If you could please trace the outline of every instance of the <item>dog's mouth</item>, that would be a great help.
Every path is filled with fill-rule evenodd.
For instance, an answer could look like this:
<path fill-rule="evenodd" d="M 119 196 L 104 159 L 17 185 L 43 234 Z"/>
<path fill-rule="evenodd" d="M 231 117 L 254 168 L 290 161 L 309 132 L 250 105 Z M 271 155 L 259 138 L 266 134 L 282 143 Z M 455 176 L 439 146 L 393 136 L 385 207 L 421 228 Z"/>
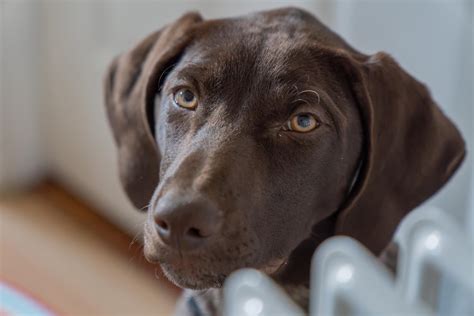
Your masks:
<path fill-rule="evenodd" d="M 284 269 L 287 264 L 287 259 L 282 259 L 274 260 L 262 266 L 239 262 L 239 260 L 228 264 L 220 265 L 216 265 L 210 264 L 208 260 L 203 260 L 184 257 L 171 261 L 158 261 L 164 273 L 168 279 L 180 287 L 198 290 L 213 288 L 218 288 L 222 287 L 226 278 L 234 271 L 244 268 L 253 268 L 271 276 L 276 275 Z"/>
<path fill-rule="evenodd" d="M 242 245 L 219 244 L 214 247 L 194 252 L 180 252 L 163 245 L 152 235 L 145 233 L 144 253 L 147 260 L 153 263 L 160 265 L 164 273 L 172 282 L 181 287 L 195 289 L 220 288 L 227 277 L 227 276 L 238 269 L 247 268 L 254 268 L 268 275 L 273 275 L 277 274 L 284 269 L 287 264 L 288 258 L 283 258 L 264 260 L 259 254 L 258 247 L 242 247 Z"/>

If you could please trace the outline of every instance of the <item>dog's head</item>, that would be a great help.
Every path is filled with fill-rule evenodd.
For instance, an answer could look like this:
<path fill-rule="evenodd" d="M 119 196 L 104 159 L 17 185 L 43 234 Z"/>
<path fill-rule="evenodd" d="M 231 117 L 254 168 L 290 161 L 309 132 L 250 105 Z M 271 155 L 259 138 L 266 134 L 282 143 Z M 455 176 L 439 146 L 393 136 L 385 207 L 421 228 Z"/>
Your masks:
<path fill-rule="evenodd" d="M 182 287 L 203 288 L 220 286 L 229 272 L 242 267 L 254 267 L 272 273 L 311 232 L 312 227 L 329 217 L 335 218 L 332 233 L 353 236 L 377 255 L 387 245 L 398 223 L 405 214 L 440 188 L 454 172 L 464 156 L 464 144 L 457 130 L 434 103 L 425 87 L 401 69 L 393 59 L 384 53 L 367 56 L 356 51 L 312 16 L 298 9 L 279 9 L 232 19 L 204 21 L 197 13 L 190 13 L 148 37 L 130 51 L 115 59 L 108 72 L 105 84 L 107 111 L 118 147 L 121 180 L 128 195 L 137 208 L 148 208 L 149 216 L 145 229 L 145 251 L 148 258 L 159 261 L 170 278 Z"/>

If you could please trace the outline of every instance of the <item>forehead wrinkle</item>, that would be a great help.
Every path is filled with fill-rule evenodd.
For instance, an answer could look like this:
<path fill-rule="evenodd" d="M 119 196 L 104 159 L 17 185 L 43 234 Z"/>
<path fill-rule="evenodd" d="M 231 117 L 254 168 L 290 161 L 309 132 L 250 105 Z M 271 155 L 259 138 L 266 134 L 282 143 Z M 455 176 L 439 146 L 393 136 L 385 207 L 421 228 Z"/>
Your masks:
<path fill-rule="evenodd" d="M 315 96 L 317 99 L 317 104 L 319 104 L 321 100 L 320 97 L 319 93 L 316 91 L 312 89 L 308 89 L 298 92 L 298 96 L 301 96 L 301 94 L 308 93 L 310 93 L 313 98 Z"/>

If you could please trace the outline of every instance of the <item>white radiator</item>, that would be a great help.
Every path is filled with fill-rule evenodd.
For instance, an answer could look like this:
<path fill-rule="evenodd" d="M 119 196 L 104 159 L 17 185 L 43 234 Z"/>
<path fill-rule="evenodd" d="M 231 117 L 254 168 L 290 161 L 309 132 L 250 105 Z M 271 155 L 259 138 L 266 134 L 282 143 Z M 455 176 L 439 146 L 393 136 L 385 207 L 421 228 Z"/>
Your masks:
<path fill-rule="evenodd" d="M 381 262 L 359 243 L 353 239 L 341 236 L 330 238 L 319 247 L 313 258 L 311 275 L 310 304 L 310 316 L 361 315 L 365 316 L 374 315 L 430 315 L 463 316 L 474 315 L 474 248 L 468 236 L 442 211 L 431 207 L 423 207 L 409 214 L 401 223 L 395 235 L 394 240 L 398 247 L 397 272 L 395 278 Z M 252 316 L 303 315 L 304 313 L 269 277 L 253 269 L 243 269 L 232 274 L 225 283 L 224 294 L 225 305 L 224 312 L 226 316 Z"/>

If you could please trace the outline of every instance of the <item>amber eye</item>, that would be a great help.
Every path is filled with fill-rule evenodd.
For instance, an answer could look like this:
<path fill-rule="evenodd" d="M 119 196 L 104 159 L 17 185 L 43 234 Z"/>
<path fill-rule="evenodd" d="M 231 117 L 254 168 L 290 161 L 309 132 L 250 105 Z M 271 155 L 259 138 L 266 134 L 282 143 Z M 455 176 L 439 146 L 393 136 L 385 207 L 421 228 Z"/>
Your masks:
<path fill-rule="evenodd" d="M 173 95 L 173 99 L 176 104 L 181 107 L 186 109 L 193 110 L 196 108 L 197 104 L 197 99 L 193 92 L 188 89 L 184 88 L 179 90 Z"/>
<path fill-rule="evenodd" d="M 313 130 L 319 126 L 318 122 L 313 114 L 309 113 L 302 113 L 300 114 L 294 115 L 288 122 L 288 129 L 292 131 L 303 133 L 305 133 L 309 132 Z"/>

